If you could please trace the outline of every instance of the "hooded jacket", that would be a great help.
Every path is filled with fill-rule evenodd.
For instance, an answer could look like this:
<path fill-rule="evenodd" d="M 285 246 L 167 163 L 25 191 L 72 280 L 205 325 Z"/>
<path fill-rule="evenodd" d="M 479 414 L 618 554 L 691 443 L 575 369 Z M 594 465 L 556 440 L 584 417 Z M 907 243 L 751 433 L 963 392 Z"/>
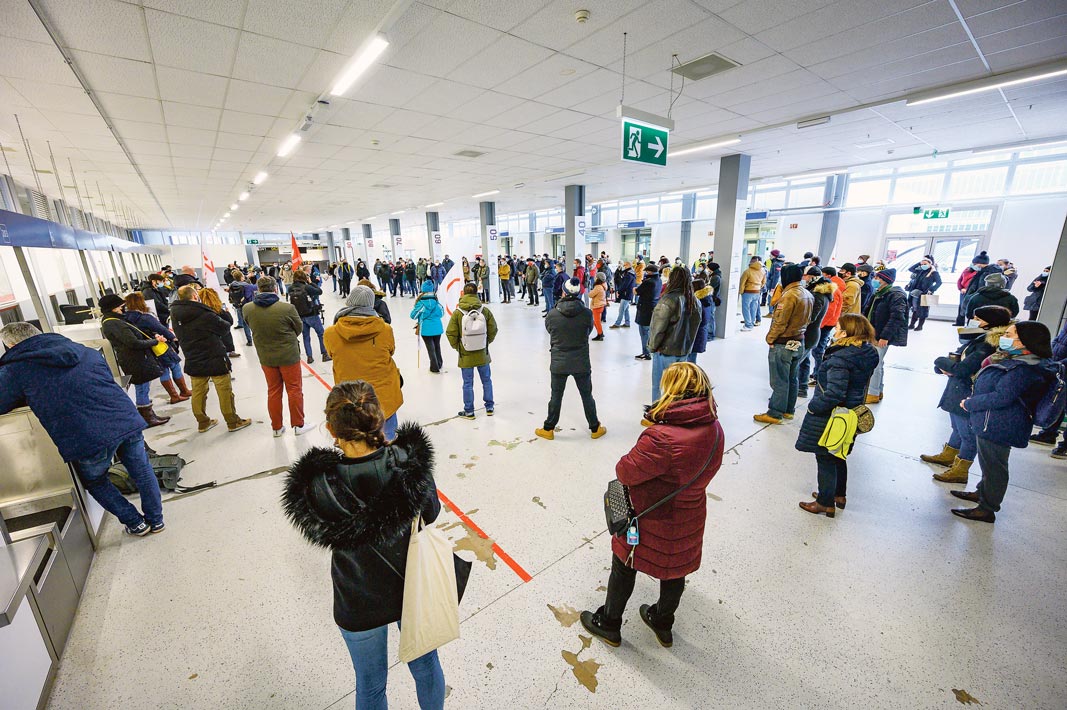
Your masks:
<path fill-rule="evenodd" d="M 140 292 L 145 299 L 154 303 L 157 316 L 162 323 L 166 323 L 170 318 L 170 310 L 169 306 L 168 293 L 165 287 L 161 285 L 154 288 L 150 284 Z"/>
<path fill-rule="evenodd" d="M 552 293 L 557 275 L 555 267 L 553 263 L 549 262 L 540 277 L 543 293 Z"/>
<path fill-rule="evenodd" d="M 323 342 L 332 360 L 334 382 L 338 383 L 352 380 L 364 380 L 373 386 L 378 397 L 384 417 L 388 418 L 397 412 L 403 403 L 399 370 L 392 357 L 396 349 L 393 329 L 378 316 L 345 316 L 324 331 Z"/>
<path fill-rule="evenodd" d="M 753 262 L 742 272 L 739 283 L 739 293 L 759 293 L 764 287 L 766 283 L 766 276 L 763 268 L 761 264 L 757 262 Z"/>
<path fill-rule="evenodd" d="M 1026 448 L 1033 428 L 1033 413 L 1056 377 L 1052 362 L 1033 354 L 1024 354 L 984 366 L 975 379 L 973 394 L 964 401 L 971 427 L 976 436 L 1004 446 Z"/>
<path fill-rule="evenodd" d="M 860 314 L 862 302 L 862 291 L 864 284 L 864 280 L 854 275 L 844 282 L 844 287 L 842 295 L 842 313 Z"/>
<path fill-rule="evenodd" d="M 464 294 L 459 301 L 446 328 L 446 336 L 452 348 L 459 352 L 458 365 L 461 369 L 478 367 L 491 363 L 488 345 L 492 343 L 497 334 L 497 324 L 491 311 L 483 305 L 477 295 L 469 294 Z M 461 324 L 464 311 L 472 309 L 481 308 L 486 320 L 487 336 L 487 349 L 472 352 L 464 350 L 461 340 Z"/>
<path fill-rule="evenodd" d="M 867 311 L 867 317 L 874 328 L 876 335 L 876 340 L 888 340 L 888 345 L 903 347 L 907 345 L 908 331 L 908 297 L 900 287 L 887 285 L 878 289 L 874 294 Z"/>
<path fill-rule="evenodd" d="M 975 293 L 986 286 L 985 281 L 986 277 L 993 273 L 1003 273 L 1003 269 L 998 265 L 994 263 L 983 266 L 979 271 L 975 272 L 975 275 L 966 286 L 966 295 L 971 295 Z"/>
<path fill-rule="evenodd" d="M 999 348 L 999 337 L 1006 332 L 1007 326 L 990 328 L 985 335 L 966 342 L 956 350 L 957 359 L 944 356 L 936 358 L 934 362 L 935 372 L 950 375 L 938 405 L 939 408 L 949 413 L 964 416 L 969 416 L 959 405 L 961 401 L 971 396 L 975 377 L 982 367 L 982 363 Z"/>
<path fill-rule="evenodd" d="M 814 299 L 811 293 L 807 290 L 798 274 L 799 267 L 792 265 L 783 269 L 782 280 L 783 289 L 781 297 L 776 304 L 772 317 L 772 322 L 765 339 L 768 345 L 782 344 L 795 340 L 803 341 L 808 325 L 812 319 L 812 311 L 814 307 Z"/>
<path fill-rule="evenodd" d="M 0 415 L 20 406 L 29 406 L 53 441 L 65 462 L 87 459 L 103 453 L 142 431 L 146 425 L 127 393 L 115 382 L 112 372 L 99 351 L 74 342 L 59 334 L 46 333 L 29 338 L 9 348 L 0 359 Z"/>
<path fill-rule="evenodd" d="M 1020 310 L 1017 298 L 1006 289 L 992 286 L 984 286 L 976 291 L 967 301 L 966 315 L 967 319 L 973 318 L 974 311 L 978 308 L 991 305 L 1003 306 L 1009 310 L 1013 317 L 1017 316 Z"/>
<path fill-rule="evenodd" d="M 824 277 L 819 277 L 808 284 L 808 291 L 813 295 L 813 305 L 810 320 L 805 330 L 804 343 L 806 349 L 811 350 L 820 342 L 822 323 L 830 307 L 836 287 L 832 282 Z"/>
<path fill-rule="evenodd" d="M 281 301 L 276 293 L 259 292 L 251 303 L 245 304 L 242 308 L 245 321 L 252 330 L 255 347 L 261 365 L 269 367 L 284 367 L 299 363 L 301 359 L 300 346 L 300 339 L 303 329 L 303 323 L 296 309 L 292 304 Z"/>
<path fill-rule="evenodd" d="M 640 326 L 650 326 L 654 309 L 660 299 L 661 281 L 658 273 L 648 272 L 634 291 L 637 298 L 635 323 Z"/>
<path fill-rule="evenodd" d="M 782 256 L 773 257 L 769 260 L 767 268 L 767 289 L 772 290 L 777 286 L 781 278 L 781 270 L 786 262 Z"/>
<path fill-rule="evenodd" d="M 682 293 L 675 291 L 663 294 L 653 310 L 649 333 L 648 348 L 650 352 L 668 356 L 683 357 L 691 353 L 702 318 L 702 307 L 698 300 L 695 308 L 687 308 L 685 298 Z"/>
<path fill-rule="evenodd" d="M 150 313 L 138 311 L 127 311 L 124 315 L 125 320 L 143 333 L 151 337 L 157 334 L 165 337 L 170 347 L 163 355 L 157 357 L 160 365 L 167 368 L 181 361 L 177 348 L 178 346 L 177 340 L 173 332 L 161 324 L 159 320 Z"/>
<path fill-rule="evenodd" d="M 114 312 L 107 312 L 101 316 L 101 331 L 112 346 L 117 361 L 123 372 L 131 378 L 131 384 L 138 385 L 158 379 L 163 370 L 152 350 L 158 341 L 146 332 L 142 332 L 125 320 L 123 316 Z"/>
<path fill-rule="evenodd" d="M 193 377 L 208 377 L 228 375 L 230 371 L 230 361 L 227 355 L 228 350 L 223 338 L 229 334 L 231 324 L 207 306 L 199 302 L 190 300 L 178 300 L 173 303 L 171 309 L 173 330 L 179 341 L 185 356 L 184 372 Z"/>
<path fill-rule="evenodd" d="M 606 282 L 597 281 L 590 291 L 590 308 L 595 309 L 599 309 L 606 308 L 607 304 L 607 287 Z"/>
<path fill-rule="evenodd" d="M 701 320 L 692 346 L 691 353 L 704 353 L 706 349 L 708 336 L 707 329 L 715 307 L 712 296 L 713 290 L 709 285 L 695 292 L 695 297 L 701 305 Z"/>
<path fill-rule="evenodd" d="M 829 327 L 833 327 L 837 325 L 841 316 L 843 307 L 843 295 L 845 287 L 845 282 L 838 276 L 833 276 L 828 279 L 834 286 L 833 294 L 828 306 L 826 313 L 823 317 L 821 327 L 825 328 Z"/>
<path fill-rule="evenodd" d="M 586 374 L 591 372 L 589 349 L 589 336 L 594 328 L 593 312 L 576 296 L 567 295 L 558 302 L 545 318 L 545 327 L 550 336 L 550 373 L 556 375 Z"/>
<path fill-rule="evenodd" d="M 643 282 L 645 270 L 645 264 L 643 261 L 639 261 L 635 264 L 634 268 L 635 286 L 639 285 Z"/>
<path fill-rule="evenodd" d="M 282 501 L 285 514 L 310 543 L 330 549 L 335 623 L 347 631 L 364 631 L 400 621 L 403 603 L 404 575 L 412 520 L 420 514 L 427 525 L 433 523 L 441 512 L 433 476 L 434 452 L 428 436 L 417 424 L 407 423 L 400 427 L 394 443 L 359 459 L 346 459 L 339 450 L 316 447 L 307 451 L 292 465 L 286 478 Z"/>
<path fill-rule="evenodd" d="M 567 274 L 566 270 L 561 270 L 555 274 L 552 285 L 552 292 L 555 299 L 557 301 L 561 299 L 563 295 L 563 289 L 564 285 L 571 277 Z"/>
<path fill-rule="evenodd" d="M 616 272 L 617 285 L 616 289 L 620 300 L 632 301 L 637 284 L 636 276 L 631 268 L 625 268 Z"/>
<path fill-rule="evenodd" d="M 409 315 L 409 317 L 418 321 L 418 333 L 422 336 L 441 336 L 444 331 L 442 320 L 445 314 L 444 310 L 435 293 L 421 293 Z"/>
<path fill-rule="evenodd" d="M 847 340 L 832 344 L 827 350 L 816 377 L 817 383 L 813 396 L 809 401 L 807 409 L 795 447 L 799 451 L 813 453 L 827 453 L 826 448 L 818 444 L 835 407 L 852 408 L 864 403 L 870 378 L 879 362 L 878 351 L 870 343 L 848 344 Z"/>

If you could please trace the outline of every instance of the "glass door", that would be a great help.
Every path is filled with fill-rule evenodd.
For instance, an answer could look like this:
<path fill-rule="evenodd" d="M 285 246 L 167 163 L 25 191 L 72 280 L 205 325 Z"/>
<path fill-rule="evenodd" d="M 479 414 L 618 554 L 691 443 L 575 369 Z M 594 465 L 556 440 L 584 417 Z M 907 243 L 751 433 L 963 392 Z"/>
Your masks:
<path fill-rule="evenodd" d="M 888 267 L 896 269 L 897 275 L 895 284 L 906 290 L 912 276 L 909 269 L 927 255 L 931 255 L 941 276 L 943 285 L 937 291 L 938 305 L 931 307 L 931 316 L 937 318 L 954 318 L 958 308 L 960 295 L 956 287 L 957 279 L 978 252 L 984 235 L 962 235 L 932 237 L 924 235 L 911 235 L 887 238 L 883 258 Z"/>

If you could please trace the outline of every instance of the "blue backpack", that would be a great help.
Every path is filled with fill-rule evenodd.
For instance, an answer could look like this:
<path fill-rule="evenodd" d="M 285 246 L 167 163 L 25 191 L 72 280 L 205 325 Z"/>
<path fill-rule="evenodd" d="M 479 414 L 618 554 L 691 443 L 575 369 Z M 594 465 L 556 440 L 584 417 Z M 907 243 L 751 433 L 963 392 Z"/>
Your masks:
<path fill-rule="evenodd" d="M 1065 377 L 1065 367 L 1063 363 L 1053 363 L 1055 367 L 1055 376 L 1047 391 L 1038 403 L 1033 414 L 1033 421 L 1034 425 L 1043 429 L 1059 425 L 1063 419 L 1067 406 L 1067 377 Z"/>

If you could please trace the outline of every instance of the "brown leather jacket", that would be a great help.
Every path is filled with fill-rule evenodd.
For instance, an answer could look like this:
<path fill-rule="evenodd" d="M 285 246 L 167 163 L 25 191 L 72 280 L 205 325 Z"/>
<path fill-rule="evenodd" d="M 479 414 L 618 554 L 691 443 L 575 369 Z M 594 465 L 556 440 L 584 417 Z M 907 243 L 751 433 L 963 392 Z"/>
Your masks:
<path fill-rule="evenodd" d="M 776 305 L 773 313 L 772 322 L 765 340 L 770 345 L 781 343 L 791 340 L 803 341 L 806 328 L 811 320 L 814 303 L 814 299 L 810 292 L 806 289 L 803 280 L 791 284 L 783 290 L 781 298 Z"/>

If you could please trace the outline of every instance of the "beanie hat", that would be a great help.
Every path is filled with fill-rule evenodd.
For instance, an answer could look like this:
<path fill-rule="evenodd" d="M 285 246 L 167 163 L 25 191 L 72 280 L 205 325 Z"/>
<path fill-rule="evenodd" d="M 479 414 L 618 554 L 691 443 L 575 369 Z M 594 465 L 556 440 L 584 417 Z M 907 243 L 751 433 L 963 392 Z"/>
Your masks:
<path fill-rule="evenodd" d="M 826 266 L 821 269 L 822 273 L 827 276 L 832 278 L 838 275 L 837 269 L 831 266 Z"/>
<path fill-rule="evenodd" d="M 606 283 L 607 279 L 606 275 L 603 271 L 599 271 L 596 276 L 596 281 L 602 283 Z"/>
<path fill-rule="evenodd" d="M 421 288 L 421 293 L 432 293 L 434 290 L 434 283 L 430 280 L 425 280 Z"/>
<path fill-rule="evenodd" d="M 120 306 L 124 305 L 124 300 L 120 296 L 113 294 L 107 294 L 100 298 L 99 303 L 100 310 L 104 312 L 111 311 Z"/>
<path fill-rule="evenodd" d="M 353 307 L 373 307 L 374 303 L 374 293 L 370 288 L 363 286 L 355 286 L 346 300 L 346 306 Z"/>
<path fill-rule="evenodd" d="M 570 295 L 576 295 L 580 293 L 581 289 L 581 282 L 576 278 L 570 278 L 564 285 L 565 292 Z"/>
<path fill-rule="evenodd" d="M 872 266 L 868 263 L 859 264 L 857 268 L 859 272 L 870 274 L 874 270 Z"/>
<path fill-rule="evenodd" d="M 857 268 L 855 264 L 850 262 L 847 262 L 841 265 L 840 270 L 847 271 L 852 274 L 856 273 Z"/>
<path fill-rule="evenodd" d="M 811 259 L 814 255 L 813 253 L 809 251 L 810 252 L 805 252 L 803 258 L 807 259 Z"/>
<path fill-rule="evenodd" d="M 885 283 L 890 285 L 894 283 L 896 279 L 896 269 L 888 268 L 875 272 L 874 276 Z"/>
<path fill-rule="evenodd" d="M 980 307 L 974 310 L 973 315 L 986 323 L 991 327 L 1003 327 L 1010 324 L 1012 317 L 1011 312 L 1003 306 L 989 305 Z"/>
<path fill-rule="evenodd" d="M 811 265 L 805 270 L 805 275 L 814 276 L 822 276 L 822 271 L 819 267 L 815 265 Z"/>
<path fill-rule="evenodd" d="M 1051 345 L 1051 334 L 1046 325 L 1037 321 L 1024 321 L 1016 323 L 1017 336 L 1026 349 L 1042 358 L 1049 358 L 1053 356 Z"/>
<path fill-rule="evenodd" d="M 781 273 L 781 282 L 784 287 L 800 281 L 803 275 L 803 270 L 798 264 L 790 264 L 783 267 Z"/>
<path fill-rule="evenodd" d="M 655 264 L 650 264 L 646 267 L 645 272 L 647 274 L 657 274 L 659 270 Z"/>
<path fill-rule="evenodd" d="M 986 251 L 982 251 L 976 256 L 972 259 L 972 263 L 975 264 L 988 265 L 990 261 L 989 257 Z"/>
<path fill-rule="evenodd" d="M 1007 278 L 1001 273 L 995 272 L 987 275 L 984 281 L 984 285 L 999 288 L 1004 288 L 1007 283 Z"/>
<path fill-rule="evenodd" d="M 715 262 L 708 262 L 707 267 L 713 272 L 719 271 L 721 268 L 719 264 Z"/>
<path fill-rule="evenodd" d="M 772 257 L 778 258 L 777 257 L 781 256 L 781 252 L 777 249 L 773 249 L 770 253 Z"/>

